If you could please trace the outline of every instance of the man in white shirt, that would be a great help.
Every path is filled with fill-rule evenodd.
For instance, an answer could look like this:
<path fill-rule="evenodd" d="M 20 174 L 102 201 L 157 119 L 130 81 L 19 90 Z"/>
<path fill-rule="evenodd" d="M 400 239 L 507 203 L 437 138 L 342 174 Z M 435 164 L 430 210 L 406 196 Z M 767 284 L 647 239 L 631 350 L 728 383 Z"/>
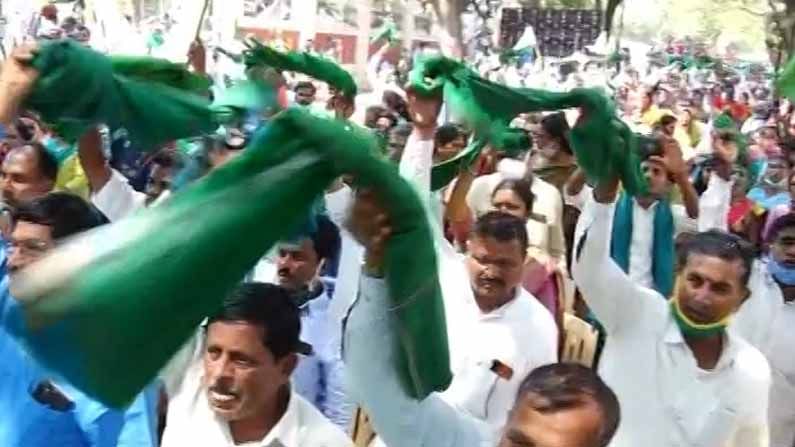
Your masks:
<path fill-rule="evenodd" d="M 770 395 L 769 419 L 772 447 L 792 447 L 795 443 L 795 329 L 795 256 L 795 215 L 790 214 L 780 218 L 773 223 L 770 236 L 770 252 L 768 258 L 755 264 L 755 268 L 750 281 L 751 297 L 740 309 L 732 328 L 745 339 L 762 351 L 770 364 L 772 375 L 772 383 Z"/>
<path fill-rule="evenodd" d="M 371 418 L 376 431 L 389 447 L 503 447 L 530 446 L 559 447 L 606 447 L 619 423 L 619 410 L 616 396 L 591 370 L 578 365 L 556 364 L 540 367 L 521 380 L 510 404 L 506 425 L 492 426 L 434 392 L 421 401 L 409 396 L 396 366 L 400 348 L 397 340 L 401 331 L 399 327 L 385 281 L 369 275 L 382 270 L 377 260 L 391 233 L 388 224 L 378 225 L 369 224 L 380 212 L 369 215 L 354 212 L 353 232 L 367 247 L 366 263 L 368 272 L 363 277 L 358 298 L 349 312 L 344 331 L 344 354 L 353 393 Z M 494 307 L 507 300 L 510 306 L 518 300 L 496 277 L 489 278 L 488 270 L 509 267 L 495 255 L 499 246 L 511 256 L 522 257 L 524 251 L 515 237 L 501 242 L 490 236 L 474 244 L 487 248 L 490 255 L 486 257 L 477 246 L 473 251 L 476 255 L 472 261 L 488 265 L 482 276 L 473 278 L 473 287 L 480 298 L 478 305 Z M 496 376 L 518 375 L 518 371 L 500 362 L 492 362 L 489 372 Z M 523 225 L 516 221 L 512 226 L 514 235 L 520 234 Z"/>
<path fill-rule="evenodd" d="M 203 335 L 199 335 L 198 346 L 189 344 L 172 364 L 168 381 L 170 399 L 162 447 L 204 446 L 209 447 L 255 446 L 260 447 L 289 447 L 293 446 L 342 447 L 352 446 L 350 439 L 309 403 L 290 388 L 290 377 L 297 364 L 299 352 L 307 352 L 308 347 L 299 340 L 300 326 L 299 312 L 286 290 L 278 286 L 261 283 L 247 283 L 242 285 L 226 300 L 218 313 L 210 318 Z"/>
<path fill-rule="evenodd" d="M 518 218 L 501 212 L 492 212 L 483 216 L 476 222 L 468 242 L 468 254 L 465 260 L 443 260 L 440 267 L 440 280 L 443 292 L 453 375 L 453 383 L 442 395 L 449 402 L 492 425 L 496 430 L 504 425 L 522 379 L 534 368 L 557 361 L 558 330 L 553 317 L 538 300 L 521 287 L 528 244 L 524 222 Z M 496 364 L 505 368 L 497 369 Z"/>
<path fill-rule="evenodd" d="M 339 230 L 326 216 L 314 216 L 315 223 L 306 225 L 306 233 L 281 242 L 277 246 L 275 263 L 261 262 L 255 270 L 254 281 L 274 282 L 286 289 L 299 309 L 301 322 L 300 339 L 312 345 L 312 352 L 299 358 L 299 363 L 291 378 L 295 391 L 318 408 L 323 414 L 343 430 L 347 430 L 356 407 L 347 399 L 344 380 L 344 367 L 341 359 L 340 348 L 341 318 L 335 318 L 331 312 L 332 299 L 329 290 L 319 276 L 326 264 L 336 257 L 340 244 Z"/>
<path fill-rule="evenodd" d="M 614 203 L 617 195 L 618 179 L 600 184 L 594 191 L 593 220 L 576 251 L 578 258 L 573 267 L 573 276 L 588 305 L 605 328 L 608 339 L 600 364 L 600 374 L 618 395 L 625 418 L 611 447 L 667 447 L 674 446 L 767 447 L 769 441 L 767 417 L 770 370 L 763 354 L 726 328 L 727 322 L 749 295 L 747 284 L 751 270 L 752 256 L 736 237 L 717 231 L 697 234 L 683 248 L 672 300 L 668 302 L 656 292 L 632 281 L 610 258 L 609 245 Z"/>
<path fill-rule="evenodd" d="M 663 139 L 657 142 L 660 146 L 656 152 L 650 152 L 642 163 L 641 167 L 649 185 L 648 195 L 632 197 L 621 196 L 622 200 L 626 198 L 631 201 L 630 215 L 619 214 L 622 209 L 619 202 L 614 222 L 624 223 L 608 235 L 608 251 L 633 281 L 644 287 L 652 288 L 664 295 L 670 294 L 670 268 L 660 268 L 656 261 L 673 262 L 673 237 L 686 226 L 695 231 L 699 210 L 698 196 L 688 177 L 687 170 L 677 143 L 672 139 Z M 575 231 L 574 241 L 579 241 L 584 231 L 592 223 L 594 204 L 591 195 L 592 188 L 584 187 L 584 176 L 577 176 L 565 188 L 567 203 L 579 208 L 581 212 Z M 667 200 L 675 183 L 681 191 L 684 205 L 673 205 Z M 658 228 L 662 221 L 658 213 L 667 212 L 671 217 L 672 225 L 668 228 Z M 627 253 L 620 253 L 622 245 L 613 239 L 617 237 L 629 237 Z M 620 259 L 625 259 L 627 265 L 621 265 Z M 624 235 L 628 227 L 630 235 Z"/>

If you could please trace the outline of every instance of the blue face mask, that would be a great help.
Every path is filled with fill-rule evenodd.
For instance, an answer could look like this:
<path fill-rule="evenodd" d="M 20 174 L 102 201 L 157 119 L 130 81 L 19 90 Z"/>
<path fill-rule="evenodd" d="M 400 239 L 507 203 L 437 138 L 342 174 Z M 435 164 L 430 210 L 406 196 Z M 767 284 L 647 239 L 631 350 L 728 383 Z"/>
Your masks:
<path fill-rule="evenodd" d="M 771 258 L 767 262 L 768 270 L 775 279 L 780 283 L 786 286 L 795 286 L 795 268 L 788 267 L 783 264 L 776 261 Z"/>

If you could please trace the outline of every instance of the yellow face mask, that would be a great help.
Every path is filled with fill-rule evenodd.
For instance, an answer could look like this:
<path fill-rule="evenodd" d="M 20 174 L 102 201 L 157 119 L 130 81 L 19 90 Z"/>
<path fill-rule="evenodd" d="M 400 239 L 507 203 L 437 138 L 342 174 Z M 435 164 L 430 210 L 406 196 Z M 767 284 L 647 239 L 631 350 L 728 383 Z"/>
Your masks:
<path fill-rule="evenodd" d="M 678 276 L 676 282 L 674 289 L 674 295 L 669 301 L 672 314 L 676 323 L 683 335 L 696 338 L 705 338 L 720 334 L 726 329 L 734 314 L 730 314 L 718 322 L 704 324 L 695 322 L 686 315 L 682 310 L 679 301 L 680 279 Z"/>

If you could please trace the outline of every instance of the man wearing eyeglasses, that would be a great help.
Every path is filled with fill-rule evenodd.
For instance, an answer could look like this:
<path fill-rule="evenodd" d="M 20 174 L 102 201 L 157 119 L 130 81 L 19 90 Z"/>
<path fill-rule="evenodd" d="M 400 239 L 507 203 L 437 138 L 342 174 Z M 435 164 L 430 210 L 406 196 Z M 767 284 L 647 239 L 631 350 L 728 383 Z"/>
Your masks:
<path fill-rule="evenodd" d="M 52 193 L 16 207 L 14 214 L 14 223 L 7 241 L 9 275 L 0 282 L 0 380 L 0 444 L 4 447 L 118 447 L 125 446 L 148 447 L 156 445 L 156 415 L 157 389 L 152 387 L 141 394 L 126 412 L 110 409 L 84 395 L 69 385 L 49 375 L 11 336 L 26 331 L 26 324 L 18 302 L 9 295 L 9 285 L 13 287 L 18 271 L 40 259 L 56 246 L 59 240 L 108 222 L 106 218 L 79 197 L 64 193 Z"/>

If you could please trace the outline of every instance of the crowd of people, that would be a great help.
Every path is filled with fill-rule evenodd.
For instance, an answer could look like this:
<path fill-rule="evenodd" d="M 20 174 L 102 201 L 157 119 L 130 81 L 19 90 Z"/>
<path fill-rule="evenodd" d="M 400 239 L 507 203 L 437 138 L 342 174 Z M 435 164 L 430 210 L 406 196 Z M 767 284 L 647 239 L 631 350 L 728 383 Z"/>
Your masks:
<path fill-rule="evenodd" d="M 616 175 L 596 179 L 580 166 L 571 134 L 582 110 L 573 109 L 518 115 L 511 124 L 532 143 L 516 154 L 487 147 L 441 189 L 432 190 L 431 168 L 455 159 L 473 143 L 473 133 L 439 96 L 423 95 L 407 86 L 407 73 L 415 60 L 435 51 L 424 47 L 411 57 L 386 61 L 387 44 L 373 54 L 368 70 L 369 91 L 354 97 L 300 73 L 247 70 L 274 85 L 280 105 L 367 130 L 379 141 L 383 157 L 411 184 L 426 207 L 438 264 L 426 266 L 441 286 L 451 378 L 448 388 L 421 398 L 406 388 L 396 365 L 404 332 L 386 280 L 395 266 L 384 261 L 389 240 L 401 237 L 381 197 L 372 190 L 357 188 L 345 175 L 328 188 L 305 228 L 282 238 L 207 318 L 152 382 L 126 408 L 110 408 L 41 363 L 16 336 L 31 324 L 13 293 L 24 272 L 77 234 L 122 221 L 166 202 L 208 174 L 234 163 L 271 116 L 251 116 L 212 135 L 153 148 L 136 147 L 124 130 L 95 125 L 71 142 L 24 104 L 40 73 L 31 64 L 36 46 L 14 49 L 0 70 L 0 190 L 3 204 L 0 232 L 0 445 L 11 447 L 64 446 L 263 446 L 337 446 L 746 447 L 795 447 L 795 111 L 795 104 L 777 95 L 772 81 L 759 73 L 725 76 L 712 69 L 670 65 L 641 74 L 628 62 L 622 68 L 599 67 L 600 83 L 611 88 L 619 117 L 640 135 L 637 156 L 647 187 L 641 194 L 629 195 Z M 562 76 L 519 60 L 481 74 L 514 86 L 586 87 L 597 74 L 584 68 Z M 191 69 L 216 80 L 224 74 L 207 72 L 207 50 L 197 41 L 190 49 Z"/>

